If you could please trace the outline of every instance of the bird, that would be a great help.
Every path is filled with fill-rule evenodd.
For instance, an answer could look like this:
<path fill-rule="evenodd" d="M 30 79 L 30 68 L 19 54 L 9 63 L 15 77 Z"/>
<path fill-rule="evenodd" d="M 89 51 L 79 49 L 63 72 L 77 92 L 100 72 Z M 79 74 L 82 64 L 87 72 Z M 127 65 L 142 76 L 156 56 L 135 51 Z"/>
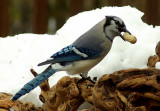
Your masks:
<path fill-rule="evenodd" d="M 115 37 L 120 36 L 125 42 L 125 40 L 122 35 L 121 32 L 127 32 L 131 34 L 127 29 L 125 24 L 122 19 L 117 16 L 105 16 L 104 19 L 99 22 L 90 29 L 83 34 L 76 40 L 70 45 L 67 46 L 62 49 L 56 53 L 53 54 L 50 58 L 45 61 L 38 64 L 38 66 L 47 65 L 49 65 L 45 70 L 33 79 L 23 86 L 23 88 L 18 91 L 12 98 L 11 100 L 14 101 L 18 99 L 22 96 L 28 93 L 39 85 L 44 81 L 55 73 L 59 71 L 66 71 L 69 75 L 81 74 L 85 77 L 87 77 L 88 71 L 96 65 L 107 55 L 111 48 L 113 41 Z"/>

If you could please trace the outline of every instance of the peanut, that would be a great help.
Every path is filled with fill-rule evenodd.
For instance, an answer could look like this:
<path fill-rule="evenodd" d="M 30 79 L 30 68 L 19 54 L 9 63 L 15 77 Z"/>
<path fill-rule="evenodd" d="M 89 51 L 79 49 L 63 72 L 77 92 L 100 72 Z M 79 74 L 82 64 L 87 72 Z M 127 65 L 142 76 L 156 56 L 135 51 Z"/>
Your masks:
<path fill-rule="evenodd" d="M 137 40 L 135 36 L 133 35 L 128 34 L 130 33 L 125 32 L 123 35 L 124 39 L 129 42 L 133 44 L 136 43 Z"/>

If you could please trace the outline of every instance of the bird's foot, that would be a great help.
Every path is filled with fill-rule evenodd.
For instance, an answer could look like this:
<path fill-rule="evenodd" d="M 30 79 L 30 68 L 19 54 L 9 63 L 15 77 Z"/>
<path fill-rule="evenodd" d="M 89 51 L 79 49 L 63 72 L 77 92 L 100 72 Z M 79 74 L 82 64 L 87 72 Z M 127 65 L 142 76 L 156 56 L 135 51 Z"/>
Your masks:
<path fill-rule="evenodd" d="M 80 75 L 82 78 L 76 83 L 78 84 L 86 80 L 90 81 L 91 83 L 95 84 L 96 78 L 95 80 L 95 76 L 92 81 L 89 75 L 89 77 L 84 77 L 81 73 Z"/>

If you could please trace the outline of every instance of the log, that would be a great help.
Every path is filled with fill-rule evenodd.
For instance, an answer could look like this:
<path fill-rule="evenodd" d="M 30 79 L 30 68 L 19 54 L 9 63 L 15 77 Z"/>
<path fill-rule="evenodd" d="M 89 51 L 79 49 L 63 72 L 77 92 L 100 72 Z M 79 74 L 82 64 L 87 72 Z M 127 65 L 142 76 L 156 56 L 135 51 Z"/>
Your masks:
<path fill-rule="evenodd" d="M 16 111 L 19 111 L 15 109 L 17 109 L 25 111 L 28 111 L 32 109 L 32 111 L 77 111 L 80 105 L 86 101 L 86 102 L 91 103 L 93 107 L 89 109 L 83 109 L 83 111 L 102 111 L 106 110 L 113 111 L 136 111 L 134 110 L 141 111 L 153 111 L 160 110 L 160 71 L 159 69 L 151 68 L 148 68 L 144 69 L 132 69 L 122 70 L 115 72 L 111 74 L 107 74 L 101 77 L 95 84 L 87 79 L 80 82 L 79 83 L 80 78 L 75 78 L 77 77 L 72 78 L 68 76 L 66 76 L 60 79 L 57 83 L 57 84 L 50 88 L 51 89 L 47 92 L 47 96 L 43 105 L 41 108 L 38 108 L 33 104 L 29 102 L 25 102 L 17 100 L 12 103 L 9 99 L 10 99 L 12 95 L 5 96 L 1 94 L 0 95 L 0 102 L 5 101 L 2 108 L 2 105 L 0 105 L 0 109 L 7 109 L 11 107 Z"/>

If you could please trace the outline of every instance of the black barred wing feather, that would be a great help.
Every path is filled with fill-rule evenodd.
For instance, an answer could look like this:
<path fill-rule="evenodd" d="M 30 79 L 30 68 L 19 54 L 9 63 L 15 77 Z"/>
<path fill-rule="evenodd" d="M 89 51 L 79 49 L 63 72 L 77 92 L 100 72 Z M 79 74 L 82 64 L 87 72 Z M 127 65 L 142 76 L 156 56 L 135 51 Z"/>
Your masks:
<path fill-rule="evenodd" d="M 78 48 L 71 45 L 70 45 L 66 47 L 56 53 L 51 56 L 51 58 L 46 61 L 43 62 L 37 65 L 39 66 L 47 64 L 51 64 L 65 62 L 69 62 L 83 60 L 92 59 L 97 57 L 101 54 L 97 52 L 95 52 L 95 51 L 83 48 Z"/>

